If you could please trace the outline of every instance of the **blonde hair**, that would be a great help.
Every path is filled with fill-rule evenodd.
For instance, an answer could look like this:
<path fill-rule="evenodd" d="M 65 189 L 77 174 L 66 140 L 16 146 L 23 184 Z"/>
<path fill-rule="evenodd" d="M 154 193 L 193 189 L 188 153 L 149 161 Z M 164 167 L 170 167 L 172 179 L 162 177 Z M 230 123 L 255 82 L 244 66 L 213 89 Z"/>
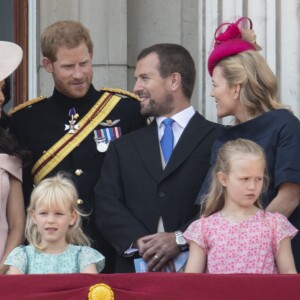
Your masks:
<path fill-rule="evenodd" d="M 222 69 L 222 74 L 227 81 L 229 87 L 233 87 L 235 85 L 240 85 L 241 88 L 240 93 L 240 102 L 246 111 L 246 115 L 250 119 L 270 110 L 275 109 L 285 108 L 290 110 L 288 106 L 281 104 L 278 95 L 278 83 L 276 78 L 263 56 L 256 51 L 250 50 L 222 59 L 218 64 Z"/>
<path fill-rule="evenodd" d="M 77 202 L 78 198 L 78 193 L 73 182 L 67 174 L 60 171 L 57 175 L 43 180 L 35 187 L 31 195 L 30 203 L 27 209 L 27 218 L 26 222 L 25 235 L 29 243 L 38 250 L 42 250 L 43 248 L 41 235 L 38 231 L 36 226 L 33 221 L 33 212 L 40 204 L 50 207 L 57 205 L 58 206 L 76 213 L 76 220 L 74 225 L 70 226 L 66 235 L 66 241 L 68 244 L 81 245 L 86 245 L 90 246 L 90 242 L 87 236 L 83 232 L 81 228 L 81 217 L 85 215 L 79 210 Z"/>
<path fill-rule="evenodd" d="M 262 209 L 261 198 L 262 194 L 267 190 L 268 183 L 268 179 L 266 161 L 264 150 L 260 146 L 254 142 L 246 139 L 238 139 L 229 141 L 222 145 L 218 153 L 216 163 L 212 172 L 211 183 L 208 193 L 203 197 L 203 202 L 201 210 L 201 215 L 207 217 L 220 210 L 224 207 L 226 195 L 226 189 L 220 182 L 218 178 L 218 172 L 222 172 L 227 175 L 230 171 L 232 160 L 233 155 L 240 153 L 245 155 L 249 154 L 264 160 L 265 164 L 263 183 L 263 187 L 262 192 L 254 204 L 254 205 Z"/>

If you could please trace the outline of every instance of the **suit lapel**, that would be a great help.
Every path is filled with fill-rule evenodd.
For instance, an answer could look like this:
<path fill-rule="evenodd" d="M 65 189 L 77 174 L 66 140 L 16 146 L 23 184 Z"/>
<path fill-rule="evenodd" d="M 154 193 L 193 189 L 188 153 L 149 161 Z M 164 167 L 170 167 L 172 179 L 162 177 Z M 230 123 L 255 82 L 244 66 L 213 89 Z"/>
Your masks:
<path fill-rule="evenodd" d="M 159 143 L 158 139 L 157 124 L 155 120 L 148 126 L 143 129 L 145 130 L 138 130 L 133 137 L 135 143 L 140 157 L 143 163 L 153 178 L 158 182 L 163 180 L 178 168 L 190 155 L 193 151 L 212 129 L 212 127 L 207 125 L 207 121 L 197 112 L 196 112 L 183 132 L 177 144 L 165 169 L 162 169 L 161 157 Z"/>
<path fill-rule="evenodd" d="M 136 145 L 139 155 L 141 159 L 151 175 L 152 175 L 157 182 L 161 176 L 163 172 L 161 161 L 161 157 L 159 143 L 158 139 L 157 124 L 154 119 L 151 124 L 146 127 L 142 130 L 137 131 L 134 137 L 134 141 Z"/>
<path fill-rule="evenodd" d="M 164 179 L 177 169 L 190 155 L 192 152 L 212 129 L 209 125 L 208 127 L 206 121 L 197 111 L 192 118 L 183 132 L 175 148 L 174 149 L 168 164 L 164 170 L 160 179 L 160 181 Z"/>

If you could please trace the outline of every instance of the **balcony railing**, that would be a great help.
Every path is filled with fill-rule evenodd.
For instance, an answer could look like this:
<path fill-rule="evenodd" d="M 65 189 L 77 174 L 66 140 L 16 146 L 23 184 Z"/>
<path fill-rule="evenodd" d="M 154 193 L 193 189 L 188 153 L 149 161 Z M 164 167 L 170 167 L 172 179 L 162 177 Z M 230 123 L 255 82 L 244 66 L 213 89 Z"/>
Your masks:
<path fill-rule="evenodd" d="M 243 274 L 218 275 L 202 274 L 163 273 L 145 273 L 141 274 L 101 274 L 97 275 L 89 274 L 71 274 L 27 275 L 0 275 L 0 300 L 84 300 L 89 299 L 89 295 L 90 289 L 96 293 L 90 293 L 90 299 L 97 300 L 107 300 L 112 299 L 112 292 L 115 300 L 130 300 L 134 299 L 151 300 L 157 299 L 174 300 L 184 299 L 191 300 L 207 299 L 211 300 L 236 300 L 254 300 L 258 299 L 267 300 L 287 299 L 289 300 L 300 299 L 300 275 L 265 275 Z M 100 292 L 97 293 L 97 287 L 102 288 Z M 104 284 L 99 286 L 96 284 Z"/>

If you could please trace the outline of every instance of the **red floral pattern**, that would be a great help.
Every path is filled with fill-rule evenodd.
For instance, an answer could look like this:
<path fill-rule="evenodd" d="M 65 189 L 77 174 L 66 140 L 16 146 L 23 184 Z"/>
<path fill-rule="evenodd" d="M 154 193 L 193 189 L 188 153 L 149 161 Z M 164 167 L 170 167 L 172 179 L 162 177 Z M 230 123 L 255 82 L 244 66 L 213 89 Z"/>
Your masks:
<path fill-rule="evenodd" d="M 280 241 L 286 237 L 292 237 L 297 233 L 297 229 L 289 223 L 286 217 L 278 213 L 274 214 L 260 210 L 254 216 L 244 221 L 237 222 L 224 219 L 219 212 L 206 218 L 202 218 L 192 223 L 184 233 L 184 237 L 188 240 L 196 242 L 204 250 L 207 255 L 207 273 L 223 274 L 228 273 L 262 273 L 269 274 L 278 273 L 275 262 L 275 257 L 278 250 Z"/>

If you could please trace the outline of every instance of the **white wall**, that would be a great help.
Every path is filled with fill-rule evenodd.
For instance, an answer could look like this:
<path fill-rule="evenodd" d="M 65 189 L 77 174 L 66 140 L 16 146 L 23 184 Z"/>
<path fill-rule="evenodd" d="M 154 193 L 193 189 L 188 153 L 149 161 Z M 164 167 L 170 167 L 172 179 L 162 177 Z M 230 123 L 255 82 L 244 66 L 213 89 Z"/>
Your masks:
<path fill-rule="evenodd" d="M 94 45 L 94 54 L 93 58 L 94 72 L 94 78 L 93 82 L 96 88 L 105 87 L 112 87 L 127 88 L 127 0 L 38 0 L 39 7 L 37 12 L 39 23 L 37 32 L 39 36 L 42 31 L 49 25 L 59 20 L 71 19 L 80 21 L 89 29 Z M 40 64 L 38 74 L 37 95 L 50 95 L 53 90 L 53 82 L 50 75 L 41 67 L 41 55 L 39 51 L 39 62 Z M 37 42 L 39 45 L 39 37 Z"/>
<path fill-rule="evenodd" d="M 227 20 L 234 16 L 247 16 L 252 19 L 258 42 L 263 48 L 262 52 L 279 80 L 281 98 L 283 103 L 290 105 L 296 115 L 300 118 L 300 62 L 299 46 L 300 38 L 300 0 L 171 0 L 44 0 L 28 0 L 36 2 L 37 6 L 36 13 L 32 8 L 31 17 L 35 14 L 37 26 L 33 43 L 36 42 L 38 67 L 33 68 L 32 72 L 37 72 L 36 90 L 32 92 L 31 96 L 42 95 L 51 95 L 53 88 L 53 83 L 50 75 L 45 72 L 39 64 L 41 60 L 39 49 L 39 35 L 44 28 L 55 21 L 63 19 L 72 19 L 79 20 L 89 28 L 94 44 L 94 83 L 97 88 L 104 86 L 125 88 L 131 90 L 134 84 L 133 73 L 137 55 L 143 48 L 155 43 L 164 42 L 170 42 L 182 44 L 190 51 L 195 60 L 198 72 L 196 87 L 192 100 L 194 106 L 210 120 L 217 121 L 214 102 L 210 95 L 211 80 L 208 74 L 206 64 L 211 47 L 214 30 L 223 20 Z"/>
<path fill-rule="evenodd" d="M 198 66 L 198 40 L 199 36 L 198 31 L 198 1 L 196 0 L 139 0 L 128 0 L 128 13 L 127 17 L 128 23 L 128 60 L 129 70 L 128 79 L 129 81 L 128 88 L 132 90 L 134 83 L 134 68 L 136 63 L 136 59 L 140 51 L 144 48 L 157 43 L 177 43 L 182 45 L 188 49 L 193 57 Z M 198 96 L 198 88 L 196 87 L 193 96 L 192 101 L 197 104 Z"/>

